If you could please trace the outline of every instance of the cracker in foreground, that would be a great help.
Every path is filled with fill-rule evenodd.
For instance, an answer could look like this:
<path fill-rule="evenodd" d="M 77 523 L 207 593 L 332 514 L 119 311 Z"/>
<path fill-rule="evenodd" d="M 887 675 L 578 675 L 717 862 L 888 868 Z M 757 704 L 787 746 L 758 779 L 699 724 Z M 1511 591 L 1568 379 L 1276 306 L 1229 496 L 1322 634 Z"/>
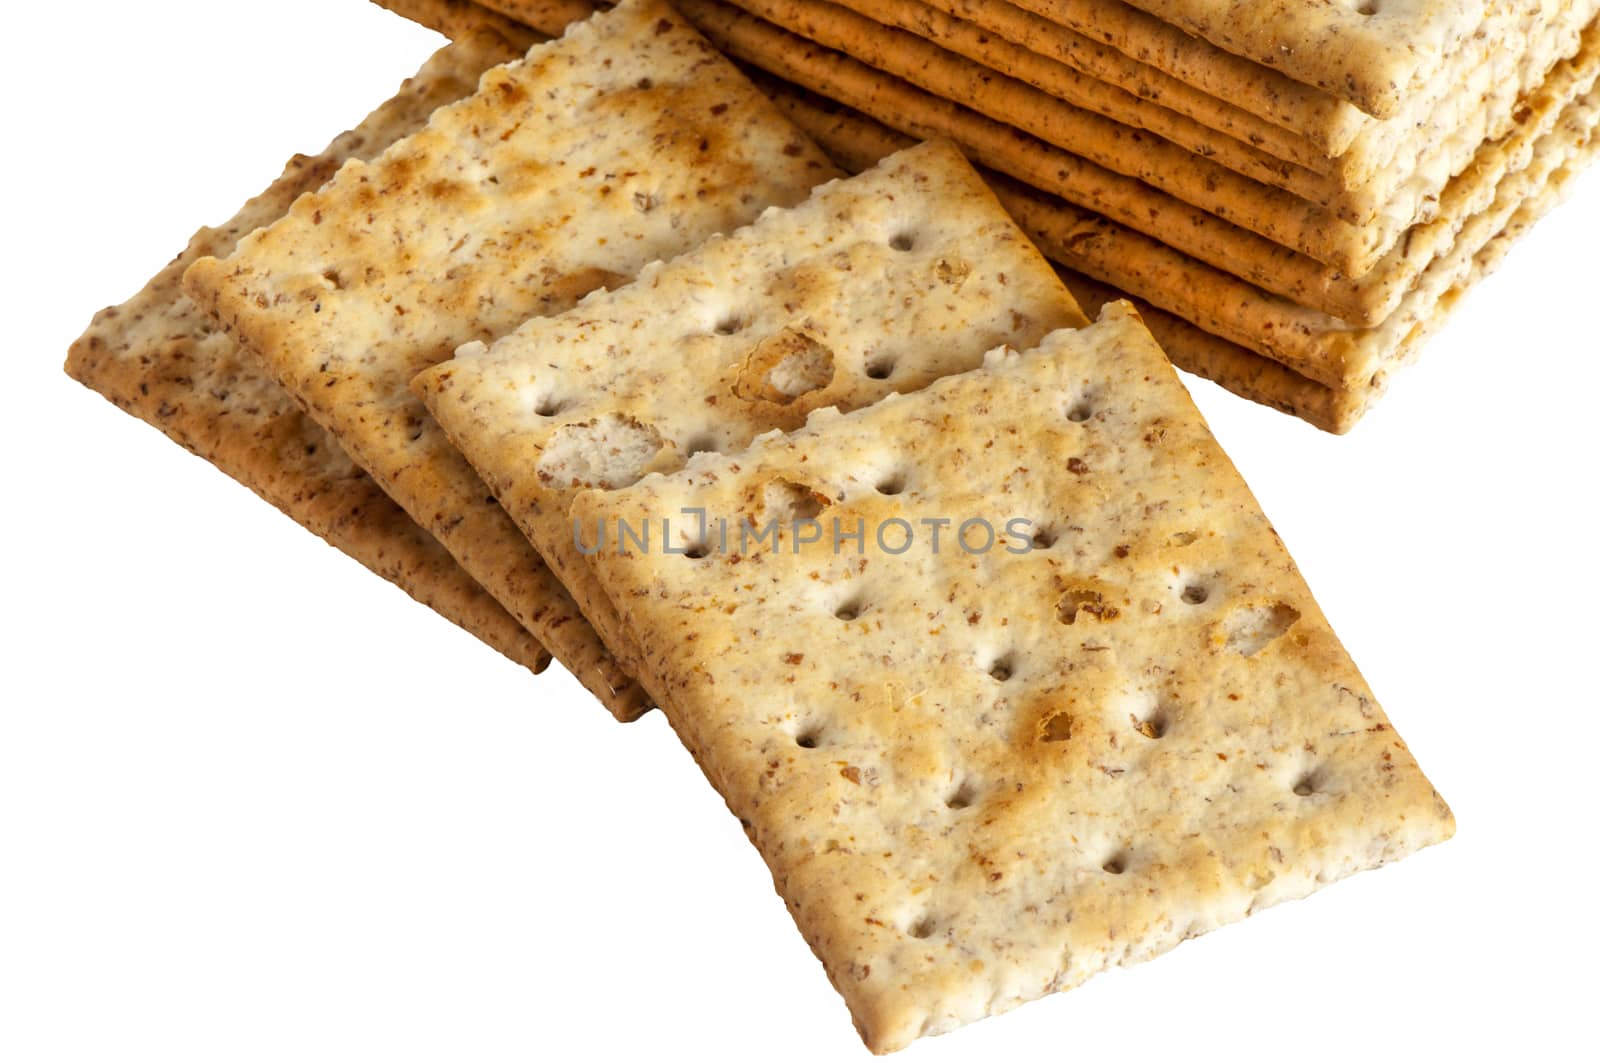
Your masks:
<path fill-rule="evenodd" d="M 697 448 L 736 452 L 765 430 L 799 428 L 818 407 L 855 408 L 981 364 L 984 352 L 1000 344 L 1031 346 L 1056 329 L 1087 324 L 1062 282 L 953 145 L 931 142 L 896 154 L 858 177 L 825 185 L 797 208 L 770 210 L 753 224 L 668 263 L 647 268 L 635 283 L 614 292 L 598 292 L 563 315 L 534 319 L 489 349 L 476 344 L 421 375 L 413 384 L 451 440 L 464 453 L 566 585 L 607 644 L 631 665 L 636 642 L 593 580 L 567 517 L 570 500 L 583 489 L 624 487 L 648 472 L 678 469 Z"/>
<path fill-rule="evenodd" d="M 211 463 L 350 556 L 518 662 L 539 671 L 549 661 L 543 647 L 466 574 L 448 553 L 381 491 L 325 432 L 180 290 L 183 271 L 201 256 L 229 253 L 239 237 L 282 216 L 297 196 L 318 187 L 350 157 L 372 157 L 400 138 L 420 129 L 434 109 L 470 94 L 483 71 L 518 54 L 505 40 L 491 33 L 464 33 L 458 42 L 439 51 L 398 94 L 317 156 L 292 159 L 282 176 L 220 227 L 202 229 L 179 256 L 128 301 L 100 312 L 69 353 L 65 369 L 73 377 Z"/>
<path fill-rule="evenodd" d="M 406 388 L 411 378 L 469 341 L 492 341 L 533 316 L 563 311 L 596 288 L 620 286 L 645 265 L 749 221 L 768 205 L 794 203 L 838 171 L 738 71 L 660 0 L 626 0 L 618 8 L 573 26 L 561 40 L 533 47 L 525 60 L 489 71 L 474 96 L 436 112 L 426 127 L 369 163 L 351 162 L 320 192 L 303 197 L 282 221 L 244 240 L 229 260 L 201 259 L 186 274 L 186 285 L 394 498 L 620 718 L 638 716 L 646 701 L 485 486 Z"/>
<path fill-rule="evenodd" d="M 820 412 L 792 437 L 767 436 L 738 456 L 700 455 L 678 474 L 577 498 L 572 515 L 589 533 L 606 524 L 612 546 L 590 558 L 605 590 L 644 638 L 644 672 L 679 734 L 768 862 L 778 888 L 874 1051 L 886 1051 L 1081 982 L 1099 970 L 1148 958 L 1203 932 L 1449 837 L 1454 821 L 1375 701 L 1268 522 L 1131 307 L 1111 303 L 1094 326 L 1052 334 L 1032 353 L 995 352 L 986 367 L 847 415 Z M 797 497 L 810 503 L 776 545 L 744 539 Z M 650 549 L 614 537 L 622 522 L 640 531 L 649 519 Z"/>

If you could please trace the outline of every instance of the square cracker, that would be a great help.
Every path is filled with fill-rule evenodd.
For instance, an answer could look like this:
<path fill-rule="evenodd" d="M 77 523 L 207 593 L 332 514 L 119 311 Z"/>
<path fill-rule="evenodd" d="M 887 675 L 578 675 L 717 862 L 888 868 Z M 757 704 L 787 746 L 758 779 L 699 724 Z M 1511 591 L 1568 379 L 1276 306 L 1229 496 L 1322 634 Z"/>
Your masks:
<path fill-rule="evenodd" d="M 416 378 L 412 388 L 567 586 L 604 641 L 631 666 L 638 648 L 589 571 L 566 514 L 572 498 L 586 487 L 625 487 L 646 473 L 676 469 L 699 448 L 736 452 L 765 430 L 798 428 L 812 410 L 825 406 L 855 408 L 980 364 L 984 351 L 1001 344 L 1031 346 L 1053 330 L 1087 323 L 1061 282 L 954 146 L 931 142 L 891 156 L 858 177 L 826 185 L 793 209 L 767 211 L 756 223 L 667 263 L 646 268 L 635 283 L 616 291 L 596 293 L 565 314 L 532 320 L 488 349 L 476 344 Z"/>
<path fill-rule="evenodd" d="M 742 455 L 699 455 L 680 473 L 577 498 L 572 515 L 584 528 L 650 527 L 651 548 L 608 548 L 589 558 L 604 587 L 644 639 L 644 672 L 679 734 L 767 861 L 778 889 L 874 1051 L 886 1051 L 1081 982 L 1104 968 L 1144 960 L 1195 935 L 1449 837 L 1454 820 L 1380 710 L 1277 536 L 1131 307 L 1112 303 L 1092 327 L 1056 332 L 1029 354 L 997 351 L 984 368 L 850 414 L 820 413 L 794 435 L 764 437 Z M 805 495 L 821 531 L 758 545 L 732 529 L 769 520 L 774 496 Z M 707 513 L 705 547 L 688 555 L 661 552 L 655 533 L 688 508 Z"/>
<path fill-rule="evenodd" d="M 565 310 L 594 288 L 622 283 L 646 264 L 748 221 L 769 204 L 795 202 L 838 171 L 758 92 L 661 0 L 627 0 L 614 10 L 574 26 L 563 39 L 534 47 L 524 61 L 489 71 L 475 96 L 436 112 L 426 127 L 369 163 L 348 163 L 322 190 L 299 200 L 283 220 L 243 240 L 229 260 L 201 259 L 186 274 L 187 289 L 236 335 L 417 521 L 429 529 L 464 567 L 622 719 L 638 715 L 646 701 L 580 616 L 573 601 L 407 388 L 410 378 L 472 340 L 492 341 L 532 316 Z"/>
<path fill-rule="evenodd" d="M 199 230 L 186 249 L 130 300 L 101 312 L 67 355 L 68 374 L 213 464 L 307 528 L 511 658 L 537 671 L 549 661 L 543 647 L 462 570 L 438 543 L 396 506 L 323 430 L 180 290 L 181 274 L 198 257 L 229 253 L 241 236 L 282 216 L 296 197 L 321 185 L 347 158 L 370 157 L 423 126 L 434 109 L 472 93 L 482 71 L 519 53 L 492 33 L 470 33 L 432 57 L 395 97 L 315 157 L 296 156 L 279 179 L 220 227 Z"/>

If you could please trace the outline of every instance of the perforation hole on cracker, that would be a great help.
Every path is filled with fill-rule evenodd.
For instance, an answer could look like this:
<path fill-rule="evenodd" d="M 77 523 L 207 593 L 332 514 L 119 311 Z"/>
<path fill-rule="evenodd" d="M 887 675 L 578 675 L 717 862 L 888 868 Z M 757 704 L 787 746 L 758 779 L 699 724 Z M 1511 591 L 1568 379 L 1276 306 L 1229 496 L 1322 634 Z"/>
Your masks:
<path fill-rule="evenodd" d="M 720 452 L 721 448 L 716 437 L 708 431 L 692 435 L 684 444 L 683 452 L 686 457 L 692 457 L 699 454 Z"/>
<path fill-rule="evenodd" d="M 859 619 L 866 610 L 866 603 L 859 597 L 852 597 L 837 605 L 834 610 L 834 616 L 839 620 L 849 622 Z"/>
<path fill-rule="evenodd" d="M 1166 736 L 1170 721 L 1169 714 L 1165 708 L 1158 707 L 1143 714 L 1130 714 L 1129 718 L 1133 729 L 1144 738 L 1156 740 Z"/>
<path fill-rule="evenodd" d="M 895 363 L 892 358 L 880 357 L 869 361 L 866 365 L 864 371 L 867 378 L 873 380 L 886 380 L 894 373 Z"/>
<path fill-rule="evenodd" d="M 885 474 L 878 478 L 874 486 L 877 493 L 888 496 L 900 495 L 906 489 L 906 478 L 904 472 L 896 471 Z"/>
<path fill-rule="evenodd" d="M 969 780 L 963 780 L 945 797 L 945 804 L 948 809 L 959 811 L 971 807 L 977 799 L 978 790 L 975 784 Z"/>

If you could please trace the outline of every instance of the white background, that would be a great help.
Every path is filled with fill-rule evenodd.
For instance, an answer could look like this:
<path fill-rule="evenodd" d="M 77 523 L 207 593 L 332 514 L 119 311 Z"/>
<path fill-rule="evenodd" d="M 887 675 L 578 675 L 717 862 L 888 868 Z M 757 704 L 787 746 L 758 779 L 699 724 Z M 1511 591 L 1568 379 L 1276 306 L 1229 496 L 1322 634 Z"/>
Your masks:
<path fill-rule="evenodd" d="M 19 4 L 6 33 L 5 321 L 12 351 L 4 432 L 6 572 L 0 730 L 0 1058 L 8 1061 L 638 1058 L 772 1059 L 865 1058 L 843 1008 L 776 897 L 761 861 L 659 717 L 617 726 L 558 668 L 535 680 L 323 544 L 211 468 L 61 375 L 63 353 L 97 308 L 127 298 L 203 223 L 224 220 L 297 150 L 314 151 L 390 93 L 440 40 L 360 0 Z M 1597 599 L 1595 432 L 1600 173 L 1590 173 L 1567 205 L 1517 248 L 1352 436 L 1339 440 L 1193 381 L 1195 397 L 1263 503 L 1386 708 L 1460 821 L 1455 841 L 1181 947 L 1169 956 L 912 1048 L 915 1059 L 1372 1058 L 1541 1050 L 1568 1056 L 1587 1044 L 1596 989 Z"/>

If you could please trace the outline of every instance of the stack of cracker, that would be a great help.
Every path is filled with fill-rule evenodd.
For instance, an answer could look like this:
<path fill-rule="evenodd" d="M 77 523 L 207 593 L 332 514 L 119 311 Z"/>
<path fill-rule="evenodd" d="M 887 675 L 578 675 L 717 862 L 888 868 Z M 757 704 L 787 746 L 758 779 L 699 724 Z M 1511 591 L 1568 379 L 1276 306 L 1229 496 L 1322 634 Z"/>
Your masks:
<path fill-rule="evenodd" d="M 1555 205 L 1591 154 L 1600 54 L 1599 0 L 1475 0 L 1454 5 L 1421 0 L 1276 0 L 1268 5 L 1209 0 L 683 0 L 677 5 L 725 52 L 774 76 L 767 90 L 839 161 L 856 169 L 914 139 L 948 137 L 988 171 L 1007 206 L 1090 304 L 1127 292 L 1138 298 L 1177 364 L 1332 431 L 1347 431 L 1383 393 L 1394 369 L 1412 359 L 1465 290 L 1496 266 L 1514 238 Z M 587 0 L 486 0 L 496 10 L 552 33 L 587 11 Z M 468 5 L 430 0 L 421 6 L 460 14 Z"/>
<path fill-rule="evenodd" d="M 663 0 L 628 0 L 519 55 L 526 35 L 453 0 L 417 0 L 416 11 L 462 34 L 393 100 L 315 159 L 302 159 L 222 230 L 206 230 L 134 300 L 102 313 L 69 357 L 69 372 L 215 463 L 351 554 L 536 669 L 550 651 L 621 719 L 658 705 L 747 830 L 870 1049 L 888 1051 L 1033 999 L 1449 837 L 1454 820 L 1371 695 L 1257 503 L 1213 438 L 1135 307 L 1107 296 L 1091 319 L 985 179 L 948 139 L 897 149 L 889 132 L 779 89 L 777 106 Z M 783 112 L 853 133 L 847 178 Z"/>

